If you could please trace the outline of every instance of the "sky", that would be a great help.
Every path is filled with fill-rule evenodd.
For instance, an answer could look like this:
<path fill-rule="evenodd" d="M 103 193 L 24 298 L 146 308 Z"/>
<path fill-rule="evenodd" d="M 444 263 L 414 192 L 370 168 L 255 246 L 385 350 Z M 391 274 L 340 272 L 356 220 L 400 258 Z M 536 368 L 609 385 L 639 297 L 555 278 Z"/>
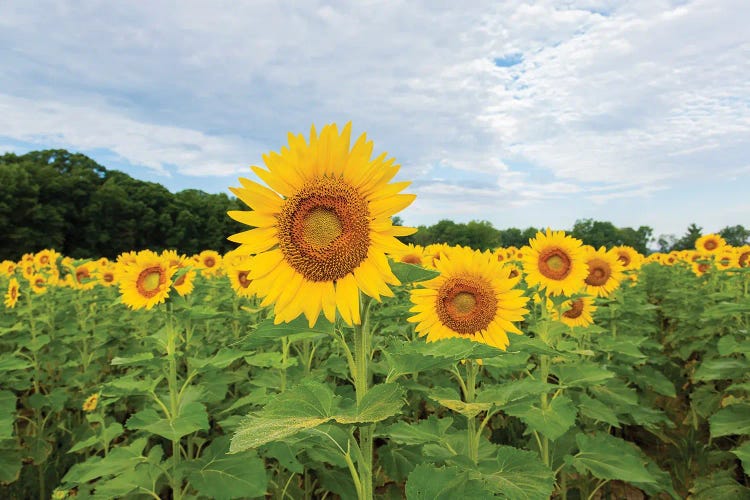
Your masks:
<path fill-rule="evenodd" d="M 262 155 L 285 146 L 287 132 L 308 134 L 311 125 L 352 122 L 353 137 L 365 132 L 373 140 L 375 155 L 386 151 L 402 167 L 397 179 L 411 181 L 417 200 L 400 215 L 407 225 L 431 224 L 445 218 L 460 222 L 486 219 L 498 228 L 535 226 L 570 229 L 578 218 L 609 220 L 619 227 L 650 225 L 656 234 L 683 234 L 690 223 L 697 223 L 707 233 L 734 224 L 750 225 L 750 9 L 747 0 L 686 0 L 432 1 L 164 1 L 138 2 L 5 0 L 0 7 L 0 153 L 58 148 L 84 153 L 106 166 L 177 191 L 188 187 L 223 193 L 241 177 L 256 178 L 248 166 L 262 164 Z"/>

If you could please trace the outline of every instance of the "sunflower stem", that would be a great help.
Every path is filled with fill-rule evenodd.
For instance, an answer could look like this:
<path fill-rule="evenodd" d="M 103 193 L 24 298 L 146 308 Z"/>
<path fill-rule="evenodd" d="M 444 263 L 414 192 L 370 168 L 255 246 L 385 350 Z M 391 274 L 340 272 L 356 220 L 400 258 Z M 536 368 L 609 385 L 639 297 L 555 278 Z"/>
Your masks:
<path fill-rule="evenodd" d="M 550 361 L 549 355 L 541 355 L 540 360 L 540 380 L 544 383 L 546 383 L 549 375 Z M 549 467 L 550 466 L 549 445 L 549 438 L 543 435 L 541 441 L 541 448 L 540 452 L 542 456 L 543 463 Z M 548 394 L 544 391 L 541 395 L 541 408 L 544 413 L 548 408 Z"/>
<path fill-rule="evenodd" d="M 352 375 L 355 383 L 355 389 L 357 404 L 361 403 L 370 387 L 370 376 L 369 363 L 372 353 L 369 318 L 370 306 L 372 302 L 371 298 L 360 295 L 361 319 L 361 325 L 354 325 L 354 347 L 355 371 Z M 359 477 L 361 481 L 360 498 L 364 500 L 373 500 L 373 478 L 372 469 L 374 424 L 359 425 L 359 445 L 361 452 L 362 460 L 358 462 Z"/>
<path fill-rule="evenodd" d="M 178 334 L 174 326 L 174 317 L 171 302 L 168 311 L 168 331 L 166 351 L 169 365 L 168 370 L 168 385 L 170 400 L 170 411 L 172 420 L 178 417 L 179 410 L 179 391 L 177 379 L 177 371 L 176 346 Z M 172 439 L 172 473 L 170 477 L 170 484 L 173 494 L 173 498 L 180 499 L 182 496 L 181 482 L 178 476 L 178 468 L 181 456 L 180 443 L 180 439 Z"/>
<path fill-rule="evenodd" d="M 479 442 L 475 416 L 467 417 L 467 443 L 468 457 L 476 464 L 478 461 L 478 446 Z M 474 360 L 469 359 L 465 361 L 466 366 L 467 380 L 465 386 L 465 398 L 467 403 L 473 403 L 476 395 L 476 387 L 477 367 Z"/>

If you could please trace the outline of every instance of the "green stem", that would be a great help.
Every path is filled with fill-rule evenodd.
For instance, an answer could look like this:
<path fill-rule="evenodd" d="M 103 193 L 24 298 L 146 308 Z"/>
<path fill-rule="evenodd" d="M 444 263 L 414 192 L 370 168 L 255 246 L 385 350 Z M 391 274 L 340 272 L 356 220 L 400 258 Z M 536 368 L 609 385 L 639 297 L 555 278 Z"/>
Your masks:
<path fill-rule="evenodd" d="M 476 426 L 476 417 L 467 417 L 467 444 L 468 456 L 474 463 L 478 463 L 478 434 Z M 473 403 L 476 396 L 476 387 L 477 367 L 474 360 L 468 359 L 466 363 L 467 380 L 465 386 L 465 399 L 467 403 Z"/>
<path fill-rule="evenodd" d="M 354 349 L 355 373 L 353 374 L 357 404 L 359 405 L 367 393 L 371 384 L 369 365 L 372 350 L 370 333 L 369 314 L 372 299 L 360 296 L 362 325 L 354 325 Z M 361 483 L 361 500 L 373 500 L 373 472 L 372 468 L 374 424 L 359 425 L 359 445 L 361 452 L 362 460 L 358 462 L 359 476 Z"/>
<path fill-rule="evenodd" d="M 540 380 L 544 383 L 546 383 L 549 375 L 549 371 L 550 359 L 548 355 L 541 355 L 540 360 Z M 540 452 L 542 456 L 542 459 L 545 465 L 550 466 L 549 445 L 549 438 L 543 435 L 541 439 L 541 448 Z M 543 412 L 547 410 L 549 405 L 547 392 L 543 392 L 541 395 L 541 408 Z"/>
<path fill-rule="evenodd" d="M 172 420 L 178 417 L 179 411 L 179 390 L 177 378 L 177 370 L 176 347 L 178 334 L 174 326 L 174 320 L 171 305 L 170 303 L 168 323 L 167 355 L 169 364 L 168 383 L 170 402 L 170 411 Z M 181 458 L 180 439 L 172 439 L 172 472 L 170 480 L 171 486 L 173 493 L 173 498 L 180 499 L 182 495 L 178 473 L 178 466 Z"/>
<path fill-rule="evenodd" d="M 289 354 L 290 342 L 288 337 L 282 337 L 282 359 L 281 374 L 280 392 L 282 393 L 286 391 L 287 383 L 287 363 Z"/>

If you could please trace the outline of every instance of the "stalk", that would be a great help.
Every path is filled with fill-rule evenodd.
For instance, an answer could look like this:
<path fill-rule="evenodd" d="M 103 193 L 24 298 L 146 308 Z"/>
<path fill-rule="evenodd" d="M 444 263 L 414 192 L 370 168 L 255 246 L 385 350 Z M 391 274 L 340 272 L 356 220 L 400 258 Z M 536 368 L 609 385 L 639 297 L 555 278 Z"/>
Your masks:
<path fill-rule="evenodd" d="M 177 333 L 174 327 L 172 307 L 170 303 L 169 312 L 169 322 L 167 344 L 167 355 L 169 363 L 168 372 L 168 385 L 170 401 L 170 415 L 172 419 L 176 418 L 179 412 L 179 391 L 177 379 L 177 366 L 176 351 Z M 172 439 L 172 473 L 170 477 L 170 485 L 173 492 L 173 498 L 178 499 L 182 497 L 181 487 L 177 473 L 181 455 L 179 439 Z"/>
<path fill-rule="evenodd" d="M 548 355 L 541 355 L 540 364 L 540 380 L 544 383 L 546 383 L 548 378 L 550 359 Z M 541 450 L 540 450 L 544 464 L 549 467 L 550 466 L 549 445 L 549 437 L 542 435 L 541 442 Z M 543 411 L 547 410 L 549 405 L 547 392 L 543 392 L 541 395 L 541 407 Z"/>
<path fill-rule="evenodd" d="M 471 460 L 476 464 L 478 461 L 478 447 L 479 443 L 476 425 L 476 417 L 471 417 L 467 416 L 467 433 L 468 455 Z M 476 395 L 476 385 L 477 367 L 474 360 L 466 360 L 466 367 L 467 377 L 465 399 L 467 403 L 473 403 Z"/>
<path fill-rule="evenodd" d="M 360 296 L 361 312 L 361 325 L 354 325 L 354 351 L 355 370 L 354 377 L 356 398 L 358 406 L 367 393 L 371 383 L 370 379 L 369 364 L 372 352 L 369 318 L 371 299 Z M 361 500 L 373 500 L 373 470 L 372 466 L 373 456 L 373 437 L 375 424 L 364 424 L 358 426 L 359 434 L 359 443 L 362 459 L 358 463 L 358 473 L 361 483 Z"/>

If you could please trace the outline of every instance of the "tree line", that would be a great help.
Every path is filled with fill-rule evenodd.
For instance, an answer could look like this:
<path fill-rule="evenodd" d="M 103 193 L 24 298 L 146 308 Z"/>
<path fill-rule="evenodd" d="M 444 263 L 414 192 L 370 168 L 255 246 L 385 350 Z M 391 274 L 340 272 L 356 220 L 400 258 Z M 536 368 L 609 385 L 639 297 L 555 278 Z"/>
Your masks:
<path fill-rule="evenodd" d="M 20 155 L 9 153 L 0 157 L 0 259 L 18 259 L 24 253 L 52 247 L 68 256 L 80 258 L 104 256 L 112 258 L 128 250 L 173 248 L 189 255 L 208 249 L 225 252 L 237 246 L 225 238 L 247 228 L 227 217 L 227 210 L 248 210 L 242 202 L 225 194 L 212 194 L 193 189 L 172 193 L 160 184 L 138 180 L 120 171 L 107 169 L 85 155 L 64 150 L 43 150 Z M 534 227 L 497 229 L 488 221 L 457 222 L 442 220 L 430 226 L 419 226 L 417 234 L 402 239 L 406 242 L 423 245 L 438 243 L 469 246 L 480 250 L 526 245 L 539 229 Z M 694 224 L 690 224 L 684 236 L 664 235 L 655 238 L 651 227 L 616 227 L 612 222 L 583 219 L 577 221 L 568 233 L 593 247 L 627 245 L 645 254 L 652 249 L 667 251 L 692 248 L 703 230 Z M 731 245 L 740 246 L 750 241 L 750 231 L 740 225 L 723 227 L 719 232 Z M 401 224 L 397 216 L 393 222 Z"/>

